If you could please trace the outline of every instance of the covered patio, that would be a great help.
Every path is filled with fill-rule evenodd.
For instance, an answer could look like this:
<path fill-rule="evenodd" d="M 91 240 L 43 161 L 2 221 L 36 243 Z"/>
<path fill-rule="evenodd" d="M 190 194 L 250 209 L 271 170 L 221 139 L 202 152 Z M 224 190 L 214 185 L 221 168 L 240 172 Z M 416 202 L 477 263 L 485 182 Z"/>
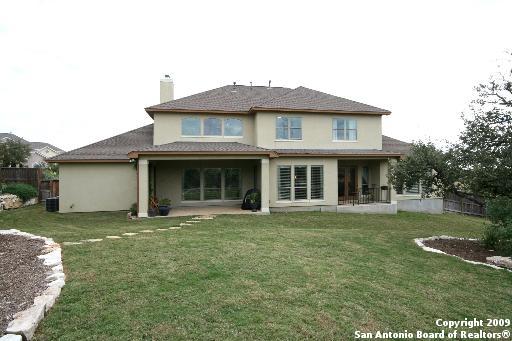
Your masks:
<path fill-rule="evenodd" d="M 150 199 L 154 197 L 170 199 L 172 208 L 169 216 L 207 215 L 214 214 L 238 214 L 253 213 L 240 209 L 245 194 L 248 190 L 256 188 L 260 192 L 261 206 L 261 213 L 269 213 L 269 158 L 274 156 L 273 152 L 266 149 L 235 143 L 193 143 L 175 142 L 167 145 L 155 146 L 149 150 L 133 152 L 129 155 L 132 159 L 136 159 L 137 171 L 137 204 L 139 217 L 148 217 Z"/>

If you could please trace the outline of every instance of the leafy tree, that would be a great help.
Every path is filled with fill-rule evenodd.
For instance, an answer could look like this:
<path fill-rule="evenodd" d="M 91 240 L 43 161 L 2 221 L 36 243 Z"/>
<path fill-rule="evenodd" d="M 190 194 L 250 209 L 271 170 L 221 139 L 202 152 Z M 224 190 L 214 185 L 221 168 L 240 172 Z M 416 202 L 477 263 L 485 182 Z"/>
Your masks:
<path fill-rule="evenodd" d="M 21 141 L 7 140 L 6 142 L 0 143 L 0 165 L 3 167 L 12 167 L 21 166 L 27 160 L 30 155 L 31 150 L 29 145 L 24 143 Z"/>
<path fill-rule="evenodd" d="M 390 180 L 396 188 L 410 187 L 421 181 L 425 196 L 440 195 L 448 191 L 463 190 L 489 198 L 500 196 L 512 198 L 512 52 L 508 52 L 506 58 L 495 75 L 491 76 L 488 83 L 479 85 L 475 88 L 477 96 L 471 103 L 469 110 L 463 117 L 465 127 L 459 137 L 459 141 L 451 146 L 449 150 L 445 152 L 437 148 L 431 143 L 424 143 L 420 142 L 413 145 L 408 156 L 391 167 Z"/>
<path fill-rule="evenodd" d="M 395 164 L 391 164 L 390 171 L 390 180 L 395 188 L 410 188 L 421 182 L 423 190 L 422 196 L 427 197 L 434 196 L 442 196 L 445 192 L 455 190 L 458 185 L 457 179 L 459 179 L 458 168 L 453 165 L 453 161 L 450 153 L 443 151 L 430 142 L 426 143 L 420 142 L 412 144 L 410 152 L 404 159 L 399 161 Z"/>
<path fill-rule="evenodd" d="M 465 127 L 459 138 L 459 142 L 454 146 L 453 150 L 460 168 L 462 169 L 462 182 L 468 185 L 472 192 L 491 198 L 501 195 L 512 198 L 512 52 L 508 52 L 506 58 L 499 67 L 497 73 L 490 77 L 489 82 L 476 87 L 477 97 L 471 104 L 469 112 L 463 115 Z"/>

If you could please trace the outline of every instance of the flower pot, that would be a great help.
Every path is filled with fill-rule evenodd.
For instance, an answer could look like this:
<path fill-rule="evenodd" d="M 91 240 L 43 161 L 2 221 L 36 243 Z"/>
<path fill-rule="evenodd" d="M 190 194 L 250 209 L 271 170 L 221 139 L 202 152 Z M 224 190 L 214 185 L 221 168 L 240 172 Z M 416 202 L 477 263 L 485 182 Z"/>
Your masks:
<path fill-rule="evenodd" d="M 253 212 L 257 212 L 257 208 L 258 204 L 256 202 L 252 202 L 250 203 L 251 211 Z"/>
<path fill-rule="evenodd" d="M 170 206 L 168 205 L 160 205 L 159 208 L 159 214 L 162 216 L 167 216 L 169 214 L 170 210 Z"/>
<path fill-rule="evenodd" d="M 157 213 L 155 209 L 151 208 L 149 209 L 148 210 L 148 217 L 155 217 Z"/>

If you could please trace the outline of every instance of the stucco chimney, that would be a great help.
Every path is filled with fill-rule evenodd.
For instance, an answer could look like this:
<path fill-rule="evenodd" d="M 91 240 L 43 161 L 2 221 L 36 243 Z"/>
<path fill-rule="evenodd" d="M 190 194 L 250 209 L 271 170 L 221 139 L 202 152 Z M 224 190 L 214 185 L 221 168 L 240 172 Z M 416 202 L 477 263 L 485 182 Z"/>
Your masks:
<path fill-rule="evenodd" d="M 167 73 L 160 81 L 160 103 L 168 102 L 169 101 L 174 100 L 174 84 L 172 78 Z"/>

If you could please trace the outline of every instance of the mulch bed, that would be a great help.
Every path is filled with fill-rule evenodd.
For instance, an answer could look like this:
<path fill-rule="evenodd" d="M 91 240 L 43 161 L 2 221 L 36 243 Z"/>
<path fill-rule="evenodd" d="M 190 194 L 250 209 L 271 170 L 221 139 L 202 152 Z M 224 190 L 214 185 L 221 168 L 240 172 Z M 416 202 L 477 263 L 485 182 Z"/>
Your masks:
<path fill-rule="evenodd" d="M 9 235 L 0 235 L 0 335 L 2 335 L 7 327 L 8 323 L 13 319 L 13 315 L 18 312 L 24 310 L 33 304 L 33 299 L 46 289 L 47 285 L 46 280 L 48 269 L 37 256 L 42 254 L 42 248 L 45 243 L 41 240 L 29 239 L 23 236 Z"/>
<path fill-rule="evenodd" d="M 466 260 L 475 261 L 485 263 L 487 264 L 486 257 L 496 256 L 500 255 L 494 251 L 486 249 L 485 246 L 478 241 L 467 240 L 449 239 L 438 239 L 436 240 L 427 240 L 423 241 L 424 245 L 432 248 L 440 250 L 448 254 L 458 256 Z"/>

